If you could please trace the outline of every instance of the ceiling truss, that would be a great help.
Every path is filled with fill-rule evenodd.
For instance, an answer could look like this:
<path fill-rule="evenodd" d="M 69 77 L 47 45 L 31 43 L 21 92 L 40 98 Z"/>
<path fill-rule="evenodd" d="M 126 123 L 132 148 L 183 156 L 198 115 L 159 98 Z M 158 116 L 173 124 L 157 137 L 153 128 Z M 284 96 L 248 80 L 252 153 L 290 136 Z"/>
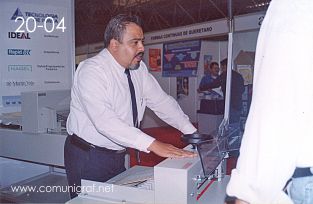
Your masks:
<path fill-rule="evenodd" d="M 219 19 L 227 18 L 228 13 L 227 8 L 227 0 L 75 0 L 75 26 L 76 46 L 93 43 L 100 42 L 103 40 L 103 35 L 106 24 L 112 17 L 120 13 L 126 13 L 138 15 L 144 20 L 144 32 L 148 32 L 182 26 Z M 232 0 L 233 10 L 233 15 L 239 15 L 266 10 L 271 0 Z"/>

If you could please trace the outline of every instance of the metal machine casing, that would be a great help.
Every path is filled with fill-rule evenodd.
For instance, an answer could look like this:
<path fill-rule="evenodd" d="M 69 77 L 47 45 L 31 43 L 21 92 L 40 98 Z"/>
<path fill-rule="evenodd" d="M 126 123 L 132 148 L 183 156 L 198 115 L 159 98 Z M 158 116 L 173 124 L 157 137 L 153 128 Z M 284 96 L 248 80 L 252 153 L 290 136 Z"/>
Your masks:
<path fill-rule="evenodd" d="M 64 110 L 69 110 L 70 102 L 70 90 L 51 90 L 49 91 L 40 91 L 22 92 L 21 94 L 22 104 L 21 108 L 22 114 L 22 128 L 23 132 L 34 133 L 45 133 L 48 129 L 53 130 L 60 130 L 60 125 L 57 120 L 57 111 Z"/>
<path fill-rule="evenodd" d="M 219 181 L 207 179 L 203 178 L 203 172 L 199 156 L 194 158 L 166 159 L 154 167 L 148 167 L 136 166 L 129 169 L 104 183 L 84 180 L 82 180 L 82 187 L 95 186 L 96 190 L 103 186 L 112 186 L 111 188 L 115 190 L 110 193 L 104 193 L 94 192 L 82 193 L 76 198 L 68 202 L 69 204 L 74 203 L 93 203 L 99 201 L 106 204 L 120 203 L 139 204 L 206 204 L 210 203 L 215 204 L 224 204 L 225 190 L 230 176 L 225 176 Z M 135 180 L 142 176 L 140 175 L 148 169 L 153 170 L 153 181 L 154 185 L 153 189 L 143 189 L 136 186 L 125 186 L 116 183 L 116 181 L 125 180 Z M 187 150 L 191 150 L 189 145 Z"/>
<path fill-rule="evenodd" d="M 197 189 L 197 178 L 202 174 L 202 170 L 201 163 L 198 157 L 194 158 L 168 159 L 164 161 L 154 167 L 155 191 L 155 203 L 169 204 L 176 203 L 185 204 L 189 204 L 196 203 Z"/>

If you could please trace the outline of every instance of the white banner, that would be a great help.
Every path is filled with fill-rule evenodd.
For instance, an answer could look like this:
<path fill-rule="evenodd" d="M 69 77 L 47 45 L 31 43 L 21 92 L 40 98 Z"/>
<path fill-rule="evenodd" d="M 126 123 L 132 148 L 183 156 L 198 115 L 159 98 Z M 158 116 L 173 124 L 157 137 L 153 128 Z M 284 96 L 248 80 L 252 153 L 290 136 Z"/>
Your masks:
<path fill-rule="evenodd" d="M 261 25 L 265 15 L 265 13 L 263 12 L 259 13 L 256 13 L 242 16 L 238 16 L 234 18 L 234 28 L 235 32 L 240 31 L 245 31 L 250 30 L 259 29 Z"/>
<path fill-rule="evenodd" d="M 207 36 L 211 36 L 228 32 L 227 21 L 225 20 L 218 20 L 220 21 L 207 22 L 199 24 L 194 24 L 189 26 L 185 26 L 171 29 L 154 32 L 148 33 L 145 34 L 145 44 L 149 44 L 160 43 L 177 40 L 183 40 L 188 39 L 199 38 Z"/>
<path fill-rule="evenodd" d="M 9 112 L 20 106 L 20 93 L 25 91 L 44 90 L 53 90 L 70 89 L 74 67 L 74 38 L 73 31 L 74 29 L 73 0 L 56 0 L 52 1 L 46 0 L 2 0 L 0 3 L 0 22 L 2 29 L 0 36 L 1 51 L 0 56 L 1 83 L 0 84 L 0 112 Z"/>
<path fill-rule="evenodd" d="M 218 35 L 225 34 L 229 32 L 226 18 L 221 20 L 213 21 L 197 24 L 170 29 L 153 32 L 147 33 L 145 35 L 145 45 L 151 44 L 169 42 L 169 41 L 184 40 L 205 37 L 213 36 Z M 234 16 L 234 22 L 235 32 L 238 31 L 250 30 L 255 29 L 259 29 L 263 20 L 265 13 L 255 13 L 241 16 Z"/>

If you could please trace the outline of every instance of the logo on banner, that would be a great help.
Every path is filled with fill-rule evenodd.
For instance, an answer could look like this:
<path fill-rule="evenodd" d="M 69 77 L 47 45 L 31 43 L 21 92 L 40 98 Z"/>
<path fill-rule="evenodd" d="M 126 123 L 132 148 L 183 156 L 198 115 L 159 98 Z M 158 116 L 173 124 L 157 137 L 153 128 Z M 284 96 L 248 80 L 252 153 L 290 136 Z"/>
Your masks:
<path fill-rule="evenodd" d="M 191 58 L 194 59 L 196 59 L 198 55 L 199 51 L 191 51 L 186 53 L 189 53 Z"/>
<path fill-rule="evenodd" d="M 31 39 L 30 36 L 30 34 L 26 32 L 8 32 L 8 38 L 15 39 Z"/>
<path fill-rule="evenodd" d="M 176 54 L 176 58 L 180 61 L 182 61 L 184 59 L 186 55 L 181 53 L 180 52 L 177 56 Z"/>
<path fill-rule="evenodd" d="M 16 20 L 17 17 L 21 17 L 24 18 L 24 17 L 20 9 L 18 7 L 11 18 L 11 20 Z"/>
<path fill-rule="evenodd" d="M 58 23 L 59 22 L 59 18 L 57 14 L 49 13 L 41 13 L 29 11 L 23 12 L 18 8 L 17 8 L 13 14 L 11 18 L 11 20 L 15 20 L 14 21 L 19 17 L 20 17 L 26 20 L 27 18 L 31 17 L 35 19 L 37 23 L 38 22 L 44 22 L 46 21 L 52 23 L 51 21 L 48 21 L 46 20 L 48 17 L 53 19 L 50 19 L 54 21 L 54 23 Z M 23 16 L 25 15 L 25 17 Z M 23 14 L 24 12 L 24 15 Z"/>
<path fill-rule="evenodd" d="M 30 54 L 31 50 L 29 49 L 8 49 L 8 55 L 31 55 L 31 52 Z"/>
<path fill-rule="evenodd" d="M 164 54 L 164 55 L 167 60 L 167 61 L 171 61 L 171 60 L 174 56 L 174 54 Z"/>
<path fill-rule="evenodd" d="M 8 71 L 11 72 L 17 72 L 15 71 L 20 72 L 32 72 L 32 65 L 8 65 Z"/>
<path fill-rule="evenodd" d="M 35 84 L 35 82 L 30 80 L 19 81 L 15 80 L 7 80 L 9 81 L 4 81 L 6 87 L 27 87 L 34 86 Z"/>

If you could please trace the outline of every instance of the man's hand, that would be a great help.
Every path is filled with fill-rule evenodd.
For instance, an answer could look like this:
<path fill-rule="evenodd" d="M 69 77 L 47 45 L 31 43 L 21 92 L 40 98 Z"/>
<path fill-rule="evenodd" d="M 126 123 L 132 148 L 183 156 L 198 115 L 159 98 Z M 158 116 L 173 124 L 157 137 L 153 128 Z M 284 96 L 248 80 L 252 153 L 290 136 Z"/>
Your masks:
<path fill-rule="evenodd" d="M 188 151 L 181 149 L 178 148 L 170 144 L 165 143 L 155 140 L 148 148 L 148 150 L 153 152 L 159 156 L 163 157 L 178 158 L 189 157 L 193 157 L 197 156 L 197 154 L 193 152 Z"/>

